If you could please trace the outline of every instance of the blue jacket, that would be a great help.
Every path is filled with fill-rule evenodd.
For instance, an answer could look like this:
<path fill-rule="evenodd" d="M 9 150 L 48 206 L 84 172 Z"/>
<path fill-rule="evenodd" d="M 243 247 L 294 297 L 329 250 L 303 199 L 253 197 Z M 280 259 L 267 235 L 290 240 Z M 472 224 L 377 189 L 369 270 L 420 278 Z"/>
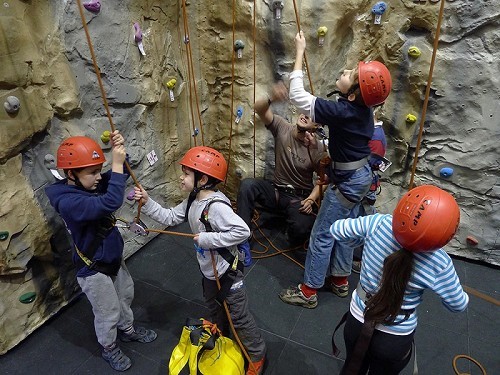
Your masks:
<path fill-rule="evenodd" d="M 108 216 L 121 207 L 125 191 L 125 187 L 128 174 L 122 174 L 109 171 L 104 173 L 96 191 L 89 191 L 81 187 L 67 184 L 67 178 L 44 188 L 51 204 L 66 223 L 67 228 L 71 235 L 75 244 L 81 252 L 85 253 L 96 236 L 96 230 L 100 220 Z M 123 254 L 124 242 L 118 229 L 114 226 L 96 250 L 93 260 L 109 263 L 120 262 Z M 73 255 L 73 261 L 79 267 L 77 277 L 85 277 L 97 273 L 86 266 L 75 251 Z"/>

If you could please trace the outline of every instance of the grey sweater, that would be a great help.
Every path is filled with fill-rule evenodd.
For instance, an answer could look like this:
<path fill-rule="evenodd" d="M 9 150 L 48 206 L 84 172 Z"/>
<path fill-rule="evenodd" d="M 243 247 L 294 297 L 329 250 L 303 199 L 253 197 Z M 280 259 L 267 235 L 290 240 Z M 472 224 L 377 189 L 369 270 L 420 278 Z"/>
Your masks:
<path fill-rule="evenodd" d="M 229 199 L 222 193 L 218 191 L 201 200 L 195 199 L 190 208 L 188 214 L 188 220 L 191 230 L 195 234 L 199 234 L 199 246 L 206 250 L 214 249 L 225 247 L 229 249 L 235 256 L 237 253 L 241 260 L 244 256 L 237 250 L 237 245 L 247 240 L 250 235 L 250 230 L 246 223 L 234 212 L 230 206 L 220 202 L 216 202 L 211 204 L 208 215 L 208 220 L 214 232 L 206 232 L 205 226 L 200 220 L 201 213 L 208 202 L 213 199 L 220 199 L 229 203 Z M 183 200 L 180 204 L 172 208 L 165 208 L 150 198 L 142 208 L 142 212 L 158 222 L 167 226 L 173 226 L 184 222 L 187 199 Z M 202 254 L 196 253 L 201 271 L 207 279 L 215 280 L 210 252 L 206 251 Z M 214 252 L 217 268 L 218 275 L 220 276 L 225 273 L 229 265 L 217 252 Z"/>

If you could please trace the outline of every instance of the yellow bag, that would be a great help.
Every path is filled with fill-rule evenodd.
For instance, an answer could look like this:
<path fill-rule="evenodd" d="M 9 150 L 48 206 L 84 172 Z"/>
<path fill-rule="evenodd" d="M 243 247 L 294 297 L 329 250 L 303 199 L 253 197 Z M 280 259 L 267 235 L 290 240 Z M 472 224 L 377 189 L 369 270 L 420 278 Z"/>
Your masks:
<path fill-rule="evenodd" d="M 215 325 L 203 319 L 192 319 L 188 318 L 186 324 L 183 329 L 178 345 L 174 348 L 169 363 L 169 375 L 178 375 L 189 361 L 189 375 L 195 375 L 199 374 L 206 375 L 244 375 L 244 361 L 243 356 L 239 347 L 234 341 L 222 335 Z"/>

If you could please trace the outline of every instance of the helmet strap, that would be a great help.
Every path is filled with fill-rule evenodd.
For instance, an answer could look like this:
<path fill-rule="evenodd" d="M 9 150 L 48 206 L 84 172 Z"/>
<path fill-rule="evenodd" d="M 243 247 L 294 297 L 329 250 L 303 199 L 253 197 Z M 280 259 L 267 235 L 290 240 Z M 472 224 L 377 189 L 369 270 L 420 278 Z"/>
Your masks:
<path fill-rule="evenodd" d="M 84 187 L 83 186 L 78 177 L 77 176 L 77 175 L 73 169 L 69 170 L 68 169 L 68 173 L 66 175 L 67 179 L 70 181 L 74 182 L 76 186 L 80 187 Z M 75 176 L 74 177 L 70 177 L 69 171 L 70 173 L 71 171 L 71 175 Z"/>
<path fill-rule="evenodd" d="M 217 184 L 209 183 L 199 187 L 197 186 L 199 181 L 200 180 L 202 175 L 198 171 L 194 171 L 194 187 L 192 191 L 190 192 L 185 213 L 184 221 L 188 221 L 188 214 L 190 207 L 195 199 L 198 193 L 203 190 L 210 190 L 217 191 L 219 190 L 215 187 L 216 185 Z"/>

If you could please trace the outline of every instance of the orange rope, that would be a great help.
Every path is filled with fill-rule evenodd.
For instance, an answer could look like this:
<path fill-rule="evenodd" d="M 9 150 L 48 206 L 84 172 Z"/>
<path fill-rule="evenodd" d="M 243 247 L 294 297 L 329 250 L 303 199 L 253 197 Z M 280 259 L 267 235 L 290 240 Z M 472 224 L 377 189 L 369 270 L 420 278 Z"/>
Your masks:
<path fill-rule="evenodd" d="M 81 0 L 77 0 L 78 5 L 81 19 L 82 23 L 85 33 L 93 64 L 96 75 L 101 93 L 102 98 L 106 113 L 110 126 L 112 133 L 116 130 L 115 126 L 113 122 L 108 103 L 101 76 L 100 70 L 98 66 L 93 46 L 88 29 L 87 24 L 84 13 L 84 9 Z M 140 185 L 128 162 L 125 160 L 125 165 L 127 170 L 132 178 L 136 186 L 140 188 Z"/>
<path fill-rule="evenodd" d="M 441 1 L 435 37 L 434 39 L 433 50 L 429 71 L 428 79 L 425 93 L 425 97 L 419 126 L 419 132 L 415 151 L 410 180 L 409 187 L 409 191 L 413 188 L 416 169 L 418 161 L 418 156 L 420 149 L 424 127 L 425 118 L 429 99 L 432 80 L 433 73 L 439 40 L 440 31 L 443 15 L 445 2 Z"/>
<path fill-rule="evenodd" d="M 187 17 L 186 5 L 185 0 L 182 0 L 183 17 L 185 37 L 184 41 L 186 46 L 186 51 L 188 63 L 190 96 L 191 114 L 193 118 L 193 128 L 194 142 L 195 146 L 197 145 L 196 130 L 194 119 L 194 114 L 192 104 L 192 92 L 194 92 L 196 106 L 197 106 L 198 115 L 198 119 L 200 126 L 199 132 L 200 132 L 202 140 L 202 145 L 204 145 L 203 126 L 198 104 L 198 98 L 196 86 L 196 82 L 194 72 L 192 56 L 191 45 L 188 22 Z"/>
<path fill-rule="evenodd" d="M 253 103 L 257 102 L 256 101 L 256 0 L 254 0 L 253 5 Z M 256 178 L 256 118 L 255 105 L 253 111 L 253 118 L 252 116 L 253 122 L 253 177 Z"/>
<path fill-rule="evenodd" d="M 314 95 L 314 91 L 309 68 L 306 53 L 304 50 L 304 61 L 306 68 L 307 73 L 311 91 L 311 94 Z M 296 1 L 296 0 L 293 1 L 293 2 L 296 19 L 296 21 L 299 34 L 301 30 L 300 24 L 300 20 L 297 8 Z"/>
<path fill-rule="evenodd" d="M 233 0 L 232 3 L 232 43 L 231 47 L 232 55 L 231 53 L 232 58 L 231 79 L 231 95 L 230 118 L 230 126 L 229 137 L 228 154 L 227 167 L 229 171 L 229 167 L 231 159 L 232 140 L 233 128 L 233 122 L 234 100 L 234 87 L 235 53 L 234 47 L 235 41 L 235 12 L 236 4 L 235 0 Z M 224 183 L 224 189 L 226 189 L 227 181 L 227 173 Z"/>

